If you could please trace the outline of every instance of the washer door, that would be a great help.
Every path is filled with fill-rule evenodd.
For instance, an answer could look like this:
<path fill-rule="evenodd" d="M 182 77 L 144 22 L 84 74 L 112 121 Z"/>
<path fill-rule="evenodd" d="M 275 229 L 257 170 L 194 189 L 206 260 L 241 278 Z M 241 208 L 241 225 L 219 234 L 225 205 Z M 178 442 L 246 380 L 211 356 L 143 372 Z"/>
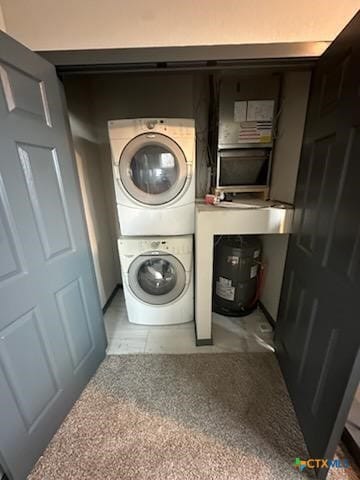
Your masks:
<path fill-rule="evenodd" d="M 155 305 L 163 305 L 171 302 L 180 296 L 184 289 L 186 284 L 186 275 L 184 267 L 177 258 L 172 255 L 166 254 L 160 254 L 158 255 L 142 255 L 136 258 L 130 266 L 128 274 L 130 288 L 137 298 L 144 302 Z"/>
<path fill-rule="evenodd" d="M 142 203 L 150 205 L 160 205 L 168 203 L 179 195 L 185 186 L 187 175 L 187 167 L 185 155 L 176 142 L 170 138 L 162 134 L 154 133 L 146 133 L 136 137 L 127 144 L 122 153 L 120 158 L 119 167 L 120 179 L 128 193 L 136 200 Z"/>

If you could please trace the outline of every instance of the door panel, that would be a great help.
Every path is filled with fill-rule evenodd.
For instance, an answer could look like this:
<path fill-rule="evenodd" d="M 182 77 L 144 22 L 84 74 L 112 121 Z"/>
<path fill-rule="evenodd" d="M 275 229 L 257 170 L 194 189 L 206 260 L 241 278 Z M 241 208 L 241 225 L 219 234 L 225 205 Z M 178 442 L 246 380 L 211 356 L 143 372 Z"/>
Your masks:
<path fill-rule="evenodd" d="M 358 189 L 360 174 L 360 111 L 359 104 L 360 72 L 358 68 L 360 57 L 360 16 L 359 13 L 323 55 L 314 72 L 295 197 L 294 232 L 290 240 L 276 331 L 277 352 L 282 370 L 300 422 L 311 458 L 329 458 L 333 456 L 343 428 L 356 386 L 360 379 L 359 359 L 360 329 L 357 300 L 360 289 L 359 268 L 360 204 Z M 321 469 L 320 476 L 326 476 L 326 471 Z"/>
<path fill-rule="evenodd" d="M 56 150 L 48 147 L 22 144 L 17 144 L 18 153 L 23 171 L 29 197 L 44 251 L 45 258 L 48 259 L 72 249 L 71 237 L 63 186 L 57 158 Z"/>
<path fill-rule="evenodd" d="M 20 413 L 28 431 L 32 430 L 41 413 L 45 411 L 59 394 L 60 389 L 55 368 L 50 359 L 41 325 L 39 321 L 39 313 L 34 309 L 17 319 L 2 331 L 0 351 L 1 364 Z M 28 391 L 33 391 L 33 395 L 28 398 Z"/>
<path fill-rule="evenodd" d="M 0 456 L 9 478 L 24 479 L 105 355 L 105 335 L 86 229 L 83 214 L 80 193 L 61 90 L 54 67 L 0 31 L 0 306 L 0 409 L 1 413 Z"/>
<path fill-rule="evenodd" d="M 9 113 L 10 112 L 18 112 L 24 114 L 33 116 L 39 120 L 51 126 L 51 123 L 44 83 L 30 74 L 12 65 L 0 62 L 0 77 Z"/>
<path fill-rule="evenodd" d="M 87 311 L 86 302 L 84 298 L 83 289 L 81 279 L 78 278 L 69 284 L 56 293 L 56 298 L 61 320 L 64 328 L 67 344 L 70 354 L 74 371 L 78 369 L 81 364 L 92 351 L 94 347 L 94 343 L 91 325 Z"/>

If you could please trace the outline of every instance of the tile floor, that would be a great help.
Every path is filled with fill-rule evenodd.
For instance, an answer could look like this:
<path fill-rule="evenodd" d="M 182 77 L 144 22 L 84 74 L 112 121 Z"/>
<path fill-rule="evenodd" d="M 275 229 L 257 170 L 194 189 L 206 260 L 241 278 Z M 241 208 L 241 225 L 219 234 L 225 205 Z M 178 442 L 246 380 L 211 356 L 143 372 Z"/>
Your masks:
<path fill-rule="evenodd" d="M 247 317 L 234 318 L 213 314 L 213 334 L 214 346 L 195 347 L 195 336 L 194 323 L 166 326 L 144 326 L 129 323 L 122 289 L 115 297 L 104 315 L 105 327 L 108 340 L 107 354 L 111 355 L 139 353 L 164 353 L 171 354 L 194 353 L 252 352 L 273 351 L 272 332 L 271 327 L 261 311 L 257 310 Z"/>

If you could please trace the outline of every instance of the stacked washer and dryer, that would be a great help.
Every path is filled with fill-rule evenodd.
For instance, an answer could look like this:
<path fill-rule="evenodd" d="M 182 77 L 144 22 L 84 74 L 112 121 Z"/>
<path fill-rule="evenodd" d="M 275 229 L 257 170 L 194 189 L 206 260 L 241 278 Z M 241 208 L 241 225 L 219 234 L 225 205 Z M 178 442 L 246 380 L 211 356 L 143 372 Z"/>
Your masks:
<path fill-rule="evenodd" d="M 114 183 L 121 236 L 118 243 L 125 299 L 129 321 L 133 323 L 149 325 L 161 325 L 183 323 L 193 321 L 194 299 L 193 272 L 193 243 L 195 208 L 195 125 L 192 119 L 148 119 L 109 120 L 108 126 L 112 157 Z"/>

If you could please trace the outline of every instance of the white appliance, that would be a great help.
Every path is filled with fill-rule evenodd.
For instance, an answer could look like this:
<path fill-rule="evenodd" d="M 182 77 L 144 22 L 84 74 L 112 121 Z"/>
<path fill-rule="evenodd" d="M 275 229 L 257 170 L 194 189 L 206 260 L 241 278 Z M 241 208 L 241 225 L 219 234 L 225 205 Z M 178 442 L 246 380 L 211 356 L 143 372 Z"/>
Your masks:
<path fill-rule="evenodd" d="M 194 317 L 193 259 L 193 243 L 192 234 L 174 237 L 152 237 L 148 238 L 134 237 L 119 237 L 118 244 L 122 272 L 124 293 L 129 322 L 146 325 L 155 325 L 178 324 L 192 321 Z"/>
<path fill-rule="evenodd" d="M 178 235 L 194 233 L 195 175 L 195 122 L 191 119 L 147 118 L 149 119 L 130 119 L 109 121 L 108 126 L 111 149 L 116 198 L 121 235 Z"/>

